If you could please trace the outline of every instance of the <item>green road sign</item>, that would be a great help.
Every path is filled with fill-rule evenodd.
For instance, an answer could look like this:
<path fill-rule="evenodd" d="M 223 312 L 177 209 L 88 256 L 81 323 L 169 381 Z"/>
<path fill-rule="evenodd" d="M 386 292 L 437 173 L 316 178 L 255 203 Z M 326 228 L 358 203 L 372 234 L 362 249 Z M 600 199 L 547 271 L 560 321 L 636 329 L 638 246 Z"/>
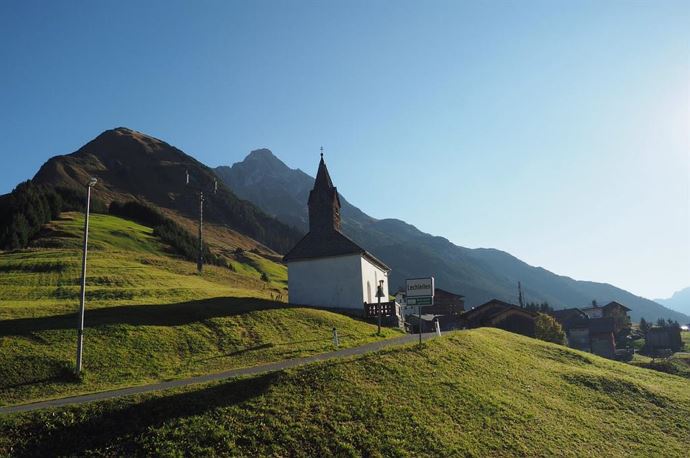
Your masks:
<path fill-rule="evenodd" d="M 433 298 L 431 297 L 417 297 L 413 298 L 407 298 L 407 305 L 417 305 L 415 306 L 433 305 Z"/>

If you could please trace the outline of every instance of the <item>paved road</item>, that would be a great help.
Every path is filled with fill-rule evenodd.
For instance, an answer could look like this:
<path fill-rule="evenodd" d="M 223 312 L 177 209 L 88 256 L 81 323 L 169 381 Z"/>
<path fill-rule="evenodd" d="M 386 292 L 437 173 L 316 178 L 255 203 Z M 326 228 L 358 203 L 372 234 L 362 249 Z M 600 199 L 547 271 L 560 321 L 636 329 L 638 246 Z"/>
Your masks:
<path fill-rule="evenodd" d="M 0 414 L 7 414 L 32 411 L 36 410 L 98 401 L 163 390 L 242 376 L 254 375 L 291 368 L 314 362 L 357 355 L 393 346 L 417 341 L 419 337 L 415 334 L 409 334 L 400 337 L 373 342 L 361 346 L 304 357 L 285 360 L 257 366 L 228 370 L 223 372 L 203 375 L 194 377 L 151 384 L 69 397 L 13 406 L 0 407 Z M 434 333 L 424 333 L 423 340 L 434 337 Z"/>

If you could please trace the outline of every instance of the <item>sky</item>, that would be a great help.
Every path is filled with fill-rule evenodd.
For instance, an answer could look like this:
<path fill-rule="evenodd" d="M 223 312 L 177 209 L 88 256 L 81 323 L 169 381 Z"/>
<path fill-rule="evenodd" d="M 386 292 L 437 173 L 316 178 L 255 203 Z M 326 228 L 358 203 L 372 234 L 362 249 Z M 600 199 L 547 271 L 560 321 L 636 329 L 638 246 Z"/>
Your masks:
<path fill-rule="evenodd" d="M 165 140 L 212 167 L 241 161 L 252 149 L 268 147 L 289 166 L 315 174 L 322 144 L 331 175 L 341 194 L 374 218 L 398 218 L 462 246 L 499 248 L 537 266 L 578 279 L 607 282 L 649 298 L 666 297 L 690 284 L 690 3 L 686 1 L 382 1 L 250 1 L 42 2 L 5 0 L 0 3 L 0 194 L 31 177 L 50 156 L 71 153 L 106 129 L 125 126 Z"/>

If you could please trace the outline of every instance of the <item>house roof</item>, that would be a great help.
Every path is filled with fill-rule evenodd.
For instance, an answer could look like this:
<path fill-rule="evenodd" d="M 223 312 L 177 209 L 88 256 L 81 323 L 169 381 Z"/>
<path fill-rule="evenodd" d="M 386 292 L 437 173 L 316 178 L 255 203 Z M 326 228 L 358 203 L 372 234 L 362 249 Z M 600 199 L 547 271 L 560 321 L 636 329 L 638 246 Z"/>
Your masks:
<path fill-rule="evenodd" d="M 538 314 L 513 304 L 512 304 L 496 299 L 492 299 L 492 300 L 465 312 L 462 315 L 463 319 L 469 320 L 478 319 L 492 319 L 508 310 L 515 309 L 525 313 L 534 317 Z"/>
<path fill-rule="evenodd" d="M 490 323 L 494 323 L 501 317 L 505 315 L 518 313 L 516 314 L 526 315 L 533 318 L 537 317 L 537 313 L 528 310 L 517 306 L 509 306 L 511 307 L 504 308 L 493 313 L 493 312 L 484 317 L 484 321 Z"/>
<path fill-rule="evenodd" d="M 621 308 L 626 311 L 631 311 L 631 309 L 618 302 L 614 301 L 612 301 L 603 307 L 617 306 Z"/>
<path fill-rule="evenodd" d="M 459 298 L 463 298 L 466 296 L 459 294 L 453 293 L 446 290 L 444 290 L 440 288 L 435 288 L 435 294 L 436 294 L 440 293 L 441 295 L 445 294 L 446 295 L 454 296 Z"/>
<path fill-rule="evenodd" d="M 617 306 L 621 308 L 626 311 L 630 311 L 632 310 L 616 301 L 612 301 L 602 306 L 588 307 L 579 309 L 585 312 L 596 309 L 611 308 L 609 307 Z"/>
<path fill-rule="evenodd" d="M 577 308 L 568 308 L 570 309 L 555 310 L 551 314 L 560 324 L 566 327 L 573 327 L 577 325 L 587 325 L 588 315 L 581 310 Z"/>
<path fill-rule="evenodd" d="M 303 237 L 283 258 L 284 262 L 288 262 L 329 257 L 340 256 L 352 254 L 360 254 L 372 263 L 387 271 L 391 270 L 387 265 L 365 250 L 339 231 L 335 230 L 325 231 L 310 232 Z"/>

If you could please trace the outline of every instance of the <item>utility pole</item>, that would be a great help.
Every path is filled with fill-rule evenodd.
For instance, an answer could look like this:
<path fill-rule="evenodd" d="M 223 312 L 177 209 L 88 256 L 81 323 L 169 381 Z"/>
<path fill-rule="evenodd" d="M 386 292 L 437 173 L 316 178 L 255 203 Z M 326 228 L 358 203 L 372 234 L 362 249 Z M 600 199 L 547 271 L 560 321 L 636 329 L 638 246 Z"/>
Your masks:
<path fill-rule="evenodd" d="M 199 213 L 198 236 L 198 252 L 197 269 L 200 274 L 203 268 L 203 201 L 204 203 L 203 191 L 200 191 L 199 196 Z"/>
<path fill-rule="evenodd" d="M 82 369 L 83 343 L 85 303 L 86 269 L 88 242 L 88 236 L 90 209 L 90 204 L 91 188 L 97 184 L 97 178 L 91 178 L 86 186 L 87 190 L 87 194 L 84 227 L 83 249 L 81 279 L 80 303 L 77 332 L 77 344 L 76 367 L 76 376 L 80 378 Z"/>
<path fill-rule="evenodd" d="M 204 192 L 202 187 L 197 187 L 196 189 L 199 193 L 199 210 L 198 233 L 198 246 L 197 269 L 198 273 L 202 273 L 204 261 L 203 256 L 203 212 L 204 196 Z M 185 170 L 186 186 L 190 186 L 190 176 L 188 170 Z M 216 179 L 214 177 L 213 190 L 213 194 L 217 193 L 218 184 Z"/>

